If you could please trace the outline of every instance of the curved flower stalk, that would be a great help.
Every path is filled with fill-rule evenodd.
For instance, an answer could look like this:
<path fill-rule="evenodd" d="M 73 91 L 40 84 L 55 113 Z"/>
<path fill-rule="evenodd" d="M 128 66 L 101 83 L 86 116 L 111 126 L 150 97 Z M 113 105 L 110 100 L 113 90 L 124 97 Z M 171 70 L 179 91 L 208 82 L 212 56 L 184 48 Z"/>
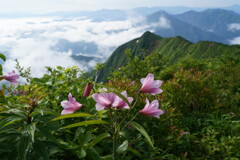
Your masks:
<path fill-rule="evenodd" d="M 142 78 L 141 80 L 142 86 L 140 90 L 138 91 L 144 93 L 149 93 L 153 95 L 159 94 L 163 92 L 162 89 L 158 88 L 162 85 L 162 81 L 158 80 L 154 80 L 154 75 L 150 73 L 149 73 L 146 78 Z"/>
<path fill-rule="evenodd" d="M 117 96 L 113 93 L 112 92 L 108 93 L 103 92 L 99 94 L 96 94 L 98 93 L 92 95 L 93 99 L 97 102 L 96 105 L 96 110 L 99 111 L 101 110 L 110 108 L 114 102 Z"/>
<path fill-rule="evenodd" d="M 129 109 L 130 108 L 128 104 L 118 96 L 116 96 L 114 103 L 113 102 L 112 106 L 118 109 Z M 126 97 L 126 98 L 130 104 L 132 103 L 133 99 L 132 97 L 127 97 L 127 93 L 128 92 L 124 91 L 120 93 L 125 97 Z"/>
<path fill-rule="evenodd" d="M 146 99 L 146 104 L 144 108 L 140 111 L 138 112 L 141 114 L 147 116 L 152 116 L 158 118 L 160 117 L 160 115 L 164 114 L 164 111 L 160 109 L 158 109 L 159 105 L 159 102 L 156 100 L 155 100 L 150 103 L 148 99 Z"/>
<path fill-rule="evenodd" d="M 15 85 L 19 83 L 17 80 L 18 79 L 21 77 L 17 74 L 16 74 L 14 70 L 13 71 L 8 73 L 9 74 L 5 76 L 5 80 L 6 80 Z"/>
<path fill-rule="evenodd" d="M 62 107 L 64 108 L 62 112 L 61 111 L 61 115 L 68 114 L 72 113 L 80 109 L 81 107 L 82 109 L 82 104 L 78 103 L 75 98 L 74 99 L 71 93 L 69 93 L 68 97 L 69 101 L 65 100 L 61 102 Z"/>

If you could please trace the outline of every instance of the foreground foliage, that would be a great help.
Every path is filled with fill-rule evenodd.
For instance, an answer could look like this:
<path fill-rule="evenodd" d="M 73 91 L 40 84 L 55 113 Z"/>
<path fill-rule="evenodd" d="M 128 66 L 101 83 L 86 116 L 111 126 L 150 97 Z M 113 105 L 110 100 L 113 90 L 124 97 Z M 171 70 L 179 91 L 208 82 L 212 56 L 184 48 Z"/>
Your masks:
<path fill-rule="evenodd" d="M 121 160 L 144 159 L 148 160 L 167 159 L 227 159 L 232 160 L 240 158 L 239 150 L 240 146 L 240 103 L 240 59 L 236 56 L 224 56 L 200 60 L 185 58 L 173 65 L 164 59 L 160 53 L 154 53 L 142 59 L 132 57 L 129 51 L 129 63 L 125 66 L 115 70 L 107 83 L 98 83 L 89 78 L 76 67 L 68 68 L 59 67 L 55 69 L 47 67 L 47 73 L 42 78 L 32 78 L 29 71 L 17 66 L 21 77 L 26 79 L 27 83 L 15 85 L 5 86 L 1 89 L 0 114 L 0 158 L 12 160 L 37 159 L 94 159 L 117 159 Z M 163 79 L 162 91 L 158 90 L 156 95 L 148 94 L 148 84 L 140 81 L 141 78 L 145 77 L 151 72 L 155 79 Z M 147 112 L 150 104 L 155 105 L 158 100 L 161 109 L 165 112 L 159 119 L 154 117 Z M 79 108 L 71 110 L 71 114 L 60 115 L 63 109 L 60 103 L 65 100 L 63 104 Z M 119 103 L 115 102 L 106 104 L 99 97 L 110 93 Z M 96 103 L 102 104 L 98 112 L 95 107 Z M 91 81 L 92 87 L 84 87 Z M 69 100 L 77 106 L 69 104 Z M 87 95 L 86 88 L 90 88 Z M 1 80 L 6 79 L 3 75 Z M 68 98 L 69 92 L 72 95 Z M 149 103 L 145 104 L 147 99 Z"/>

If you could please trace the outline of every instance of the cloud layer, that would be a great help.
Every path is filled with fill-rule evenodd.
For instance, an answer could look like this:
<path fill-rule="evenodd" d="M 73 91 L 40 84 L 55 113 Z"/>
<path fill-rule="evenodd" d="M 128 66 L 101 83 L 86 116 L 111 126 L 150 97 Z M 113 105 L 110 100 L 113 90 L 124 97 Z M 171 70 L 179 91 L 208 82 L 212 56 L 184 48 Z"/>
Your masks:
<path fill-rule="evenodd" d="M 240 23 L 233 23 L 228 26 L 228 30 L 234 32 L 240 30 Z M 235 39 L 230 40 L 230 43 L 233 44 L 240 44 L 240 36 L 238 37 L 233 38 Z"/>
<path fill-rule="evenodd" d="M 78 62 L 72 59 L 70 55 L 92 55 L 98 57 L 102 57 L 103 61 L 107 59 L 116 47 L 130 40 L 140 36 L 151 27 L 156 27 L 156 25 L 165 28 L 170 28 L 170 23 L 165 17 L 160 17 L 159 22 L 151 25 L 142 23 L 145 21 L 143 17 L 135 17 L 126 21 L 94 22 L 89 19 L 84 19 L 83 17 L 73 18 L 47 17 L 37 18 L 2 19 L 1 18 L 0 33 L 0 52 L 1 52 L 7 55 L 7 60 L 4 66 L 4 71 L 6 72 L 14 69 L 15 64 L 14 60 L 18 59 L 20 63 L 23 67 L 31 67 L 34 76 L 41 76 L 45 70 L 45 66 L 56 67 L 58 64 L 64 67 L 78 65 L 82 70 L 86 70 L 92 67 L 97 62 L 93 61 L 87 63 L 83 61 Z"/>
<path fill-rule="evenodd" d="M 228 28 L 229 30 L 235 32 L 233 31 L 240 30 L 240 23 L 233 23 L 229 25 Z"/>

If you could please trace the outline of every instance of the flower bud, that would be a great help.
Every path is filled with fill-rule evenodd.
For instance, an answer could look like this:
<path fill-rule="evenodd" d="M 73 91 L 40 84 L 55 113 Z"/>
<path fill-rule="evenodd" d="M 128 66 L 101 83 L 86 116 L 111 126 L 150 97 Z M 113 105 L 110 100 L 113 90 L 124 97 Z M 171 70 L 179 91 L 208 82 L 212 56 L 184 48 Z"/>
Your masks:
<path fill-rule="evenodd" d="M 86 86 L 84 91 L 84 95 L 82 96 L 87 97 L 90 95 L 92 88 L 92 83 L 90 82 L 88 82 Z"/>

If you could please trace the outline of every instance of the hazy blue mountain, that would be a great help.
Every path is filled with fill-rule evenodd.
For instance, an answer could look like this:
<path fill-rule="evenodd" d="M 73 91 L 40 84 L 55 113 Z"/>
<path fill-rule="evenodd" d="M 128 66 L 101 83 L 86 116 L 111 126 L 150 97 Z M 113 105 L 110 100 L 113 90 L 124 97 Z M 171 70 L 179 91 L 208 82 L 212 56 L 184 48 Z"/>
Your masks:
<path fill-rule="evenodd" d="M 0 13 L 0 18 L 7 18 L 5 19 L 10 18 L 20 18 L 31 17 L 35 17 L 39 16 L 36 14 L 24 12 L 24 13 L 17 12 L 14 12 L 10 13 Z"/>
<path fill-rule="evenodd" d="M 222 8 L 224 9 L 233 11 L 240 14 L 240 5 L 236 4 L 228 7 Z"/>
<path fill-rule="evenodd" d="M 58 40 L 58 41 L 54 47 L 52 47 L 53 49 L 54 50 L 62 52 L 68 52 L 70 49 L 74 55 L 81 53 L 82 54 L 89 53 L 93 54 L 97 53 L 98 49 L 97 45 L 95 43 L 91 42 L 80 41 L 76 42 L 71 42 L 65 39 L 62 39 Z"/>
<path fill-rule="evenodd" d="M 171 14 L 178 14 L 183 13 L 190 10 L 201 11 L 207 8 L 201 8 L 191 7 L 187 7 L 180 6 L 176 7 L 141 7 L 135 8 L 132 10 L 139 14 L 143 15 L 147 15 L 151 14 L 160 10 L 163 10 Z"/>
<path fill-rule="evenodd" d="M 45 14 L 45 16 L 54 16 L 73 17 L 77 17 L 81 16 L 92 19 L 94 21 L 108 21 L 121 20 L 125 20 L 129 17 L 136 15 L 145 16 L 161 10 L 163 10 L 169 13 L 170 14 L 180 14 L 191 10 L 198 11 L 202 11 L 208 9 L 203 7 L 202 8 L 198 7 L 185 7 L 181 6 L 173 7 L 161 7 L 157 6 L 155 7 L 140 7 L 127 10 L 115 9 L 105 9 L 93 11 L 62 11 Z M 240 6 L 238 5 L 235 5 L 223 8 L 224 9 L 226 9 L 231 10 L 236 12 L 240 12 Z"/>
<path fill-rule="evenodd" d="M 136 15 L 137 14 L 143 16 L 151 14 L 160 10 L 163 10 L 171 14 L 180 14 L 191 10 L 198 11 L 202 11 L 208 8 L 200 7 L 190 7 L 178 6 L 162 7 L 158 6 L 154 7 L 146 7 L 142 6 L 144 7 L 140 7 L 127 10 L 119 9 L 105 9 L 93 11 L 61 11 L 44 14 L 36 14 L 21 12 L 23 13 L 14 13 L 0 14 L 0 18 L 16 18 L 27 17 L 48 16 L 52 16 L 73 17 L 77 17 L 81 16 L 92 19 L 95 21 L 107 21 L 120 20 L 124 20 L 131 16 L 134 11 Z M 235 12 L 240 13 L 240 5 L 236 4 L 234 5 L 221 8 L 223 9 L 230 10 Z"/>
<path fill-rule="evenodd" d="M 53 16 L 70 17 L 85 17 L 87 19 L 92 19 L 94 21 L 108 21 L 125 20 L 127 18 L 127 14 L 125 10 L 111 9 L 101 9 L 103 10 L 89 11 L 62 11 L 45 14 L 44 16 Z"/>
<path fill-rule="evenodd" d="M 148 29 L 153 30 L 155 34 L 159 35 L 163 37 L 170 37 L 179 36 L 183 37 L 192 42 L 196 42 L 205 40 L 206 41 L 212 41 L 216 42 L 227 43 L 225 39 L 220 36 L 208 31 L 200 29 L 198 27 L 186 22 L 180 20 L 171 15 L 164 11 L 160 11 L 155 13 L 148 16 L 147 17 L 147 21 L 148 25 L 150 23 L 154 25 Z"/>
<path fill-rule="evenodd" d="M 210 9 L 200 12 L 193 11 L 189 11 L 182 14 L 176 15 L 174 17 L 182 21 L 186 22 L 199 28 L 206 31 L 209 31 L 224 38 L 225 39 L 231 39 L 235 37 L 240 36 L 240 30 L 230 30 L 229 26 L 234 23 L 239 23 L 240 25 L 240 14 L 236 13 L 232 11 L 220 9 Z"/>
<path fill-rule="evenodd" d="M 100 62 L 104 59 L 97 57 L 93 56 L 81 55 L 72 55 L 71 57 L 78 62 L 81 62 L 79 63 L 83 62 L 83 61 L 88 63 L 89 62 L 93 60 L 97 62 Z"/>

